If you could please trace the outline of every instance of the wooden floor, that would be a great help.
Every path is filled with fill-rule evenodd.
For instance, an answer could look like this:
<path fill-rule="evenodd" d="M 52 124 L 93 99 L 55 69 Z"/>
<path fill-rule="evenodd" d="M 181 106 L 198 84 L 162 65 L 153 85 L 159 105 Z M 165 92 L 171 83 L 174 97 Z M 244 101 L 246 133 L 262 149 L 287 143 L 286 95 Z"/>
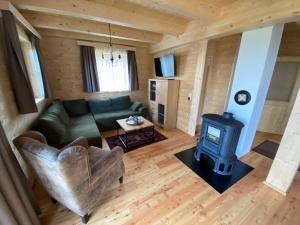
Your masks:
<path fill-rule="evenodd" d="M 207 225 L 216 224 L 230 224 L 234 225 L 241 224 L 250 225 L 254 224 L 271 225 L 281 224 L 292 225 L 300 224 L 300 176 L 299 172 L 286 198 L 263 184 L 271 164 L 273 161 L 252 151 L 241 159 L 255 168 L 254 170 L 231 188 L 222 194 L 218 193 L 176 158 L 173 154 L 196 145 L 196 139 L 178 130 L 174 129 L 168 132 L 160 131 L 169 138 L 161 142 L 144 147 L 126 154 L 124 158 L 126 169 L 123 185 L 117 183 L 107 192 L 99 207 L 95 209 L 88 224 L 94 225 L 111 224 L 157 224 L 166 225 L 183 224 L 190 225 L 203 224 Z M 81 224 L 79 217 L 58 204 L 54 205 L 39 185 L 36 185 L 36 190 L 43 212 L 41 219 L 43 225 L 64 225 Z M 268 139 L 280 142 L 281 136 L 258 133 L 254 145 Z"/>

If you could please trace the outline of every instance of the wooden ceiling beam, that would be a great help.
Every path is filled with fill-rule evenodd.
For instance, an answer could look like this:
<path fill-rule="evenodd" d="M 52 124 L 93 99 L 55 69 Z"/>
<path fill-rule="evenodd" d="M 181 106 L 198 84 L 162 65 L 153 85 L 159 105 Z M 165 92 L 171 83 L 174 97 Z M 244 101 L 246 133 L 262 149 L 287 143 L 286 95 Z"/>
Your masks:
<path fill-rule="evenodd" d="M 254 0 L 248 0 L 243 9 L 241 2 L 238 10 L 236 9 L 227 10 L 222 18 L 208 25 L 204 24 L 200 21 L 194 21 L 190 22 L 185 32 L 177 37 L 169 35 L 164 35 L 163 40 L 156 44 L 152 44 L 150 47 L 150 52 L 157 52 L 177 46 L 184 45 L 196 41 L 206 39 L 211 39 L 229 35 L 246 31 L 252 29 L 258 28 L 278 23 L 286 23 L 300 20 L 300 0 L 271 1 L 269 0 L 262 0 L 258 1 Z M 244 2 L 246 1 L 239 1 Z"/>
<path fill-rule="evenodd" d="M 207 21 L 214 20 L 220 17 L 221 13 L 221 8 L 215 4 L 214 3 L 213 1 L 209 0 L 205 1 L 193 0 L 186 1 L 178 0 L 128 0 L 131 2 L 149 7 L 153 8 L 154 9 L 161 10 L 179 15 L 180 16 L 192 19 L 203 19 Z"/>
<path fill-rule="evenodd" d="M 34 27 L 65 31 L 74 32 L 85 34 L 108 37 L 109 33 L 108 24 L 80 19 L 68 17 L 57 16 L 47 14 L 35 13 L 24 11 L 23 15 Z M 111 25 L 112 37 L 115 38 L 135 41 L 151 43 L 155 43 L 159 42 L 162 38 L 161 34 L 129 28 L 124 27 L 116 25 Z"/>
<path fill-rule="evenodd" d="M 104 37 L 86 34 L 84 34 L 73 32 L 69 32 L 57 30 L 43 29 L 38 29 L 38 30 L 42 37 L 54 37 L 68 39 L 79 41 L 90 41 L 94 42 L 107 43 L 108 45 L 108 38 Z M 127 40 L 112 38 L 112 43 L 114 44 L 130 46 L 137 47 L 149 48 L 149 44 L 144 42 L 139 42 Z"/>
<path fill-rule="evenodd" d="M 91 20 L 100 22 L 109 23 L 132 28 L 167 34 L 176 35 L 183 33 L 186 27 L 187 20 L 153 10 L 138 6 L 129 10 L 126 10 L 110 5 L 103 4 L 86 0 L 63 0 L 65 1 L 57 0 L 11 0 L 19 9 L 60 15 L 73 17 L 81 19 Z"/>

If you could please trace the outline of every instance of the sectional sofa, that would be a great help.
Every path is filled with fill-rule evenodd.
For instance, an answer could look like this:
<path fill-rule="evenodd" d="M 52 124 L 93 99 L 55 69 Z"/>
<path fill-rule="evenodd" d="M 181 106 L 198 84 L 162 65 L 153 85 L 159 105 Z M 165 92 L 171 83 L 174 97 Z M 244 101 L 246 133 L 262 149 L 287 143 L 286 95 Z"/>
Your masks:
<path fill-rule="evenodd" d="M 117 126 L 116 120 L 129 117 L 131 115 L 138 115 L 146 117 L 148 116 L 148 109 L 139 102 L 131 102 L 129 96 L 118 97 L 105 99 L 100 99 L 86 100 L 82 99 L 65 101 L 55 100 L 41 115 L 35 122 L 32 129 L 41 132 L 46 137 L 48 144 L 58 148 L 62 147 L 79 137 L 83 136 L 87 138 L 90 146 L 102 147 L 101 135 L 100 131 L 115 129 Z"/>

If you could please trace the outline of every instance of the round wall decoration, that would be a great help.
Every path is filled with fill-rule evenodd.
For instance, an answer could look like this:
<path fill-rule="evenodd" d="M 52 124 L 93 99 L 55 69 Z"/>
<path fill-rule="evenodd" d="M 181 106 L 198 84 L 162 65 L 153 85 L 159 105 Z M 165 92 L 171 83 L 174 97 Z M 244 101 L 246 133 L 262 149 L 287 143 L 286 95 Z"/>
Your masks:
<path fill-rule="evenodd" d="M 240 105 L 245 105 L 249 103 L 251 99 L 251 96 L 249 92 L 245 90 L 241 90 L 236 93 L 234 98 L 236 103 Z"/>

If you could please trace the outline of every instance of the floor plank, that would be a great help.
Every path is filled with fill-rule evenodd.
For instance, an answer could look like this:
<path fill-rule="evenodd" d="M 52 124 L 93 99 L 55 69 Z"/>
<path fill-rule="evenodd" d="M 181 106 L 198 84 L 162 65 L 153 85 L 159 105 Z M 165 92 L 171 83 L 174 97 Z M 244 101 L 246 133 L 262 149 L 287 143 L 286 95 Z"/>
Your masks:
<path fill-rule="evenodd" d="M 169 139 L 130 152 L 124 155 L 126 171 L 122 186 L 117 181 L 106 194 L 92 215 L 88 224 L 92 225 L 107 224 L 157 224 L 161 225 L 188 224 L 214 224 L 218 225 L 229 224 L 253 224 L 272 225 L 281 224 L 292 225 L 300 224 L 300 174 L 298 173 L 288 195 L 284 197 L 263 184 L 271 165 L 272 160 L 252 151 L 240 160 L 256 168 L 232 187 L 222 194 L 218 193 L 174 156 L 174 154 L 196 145 L 197 139 L 175 129 L 168 131 L 158 130 Z M 60 225 L 81 224 L 79 217 L 58 204 L 52 204 L 49 198 L 40 185 L 36 185 L 35 191 L 43 211 L 41 219 L 43 225 Z M 258 132 L 253 145 L 254 146 L 268 139 L 279 143 L 282 136 Z M 106 132 L 105 136 L 115 135 L 115 132 Z"/>

